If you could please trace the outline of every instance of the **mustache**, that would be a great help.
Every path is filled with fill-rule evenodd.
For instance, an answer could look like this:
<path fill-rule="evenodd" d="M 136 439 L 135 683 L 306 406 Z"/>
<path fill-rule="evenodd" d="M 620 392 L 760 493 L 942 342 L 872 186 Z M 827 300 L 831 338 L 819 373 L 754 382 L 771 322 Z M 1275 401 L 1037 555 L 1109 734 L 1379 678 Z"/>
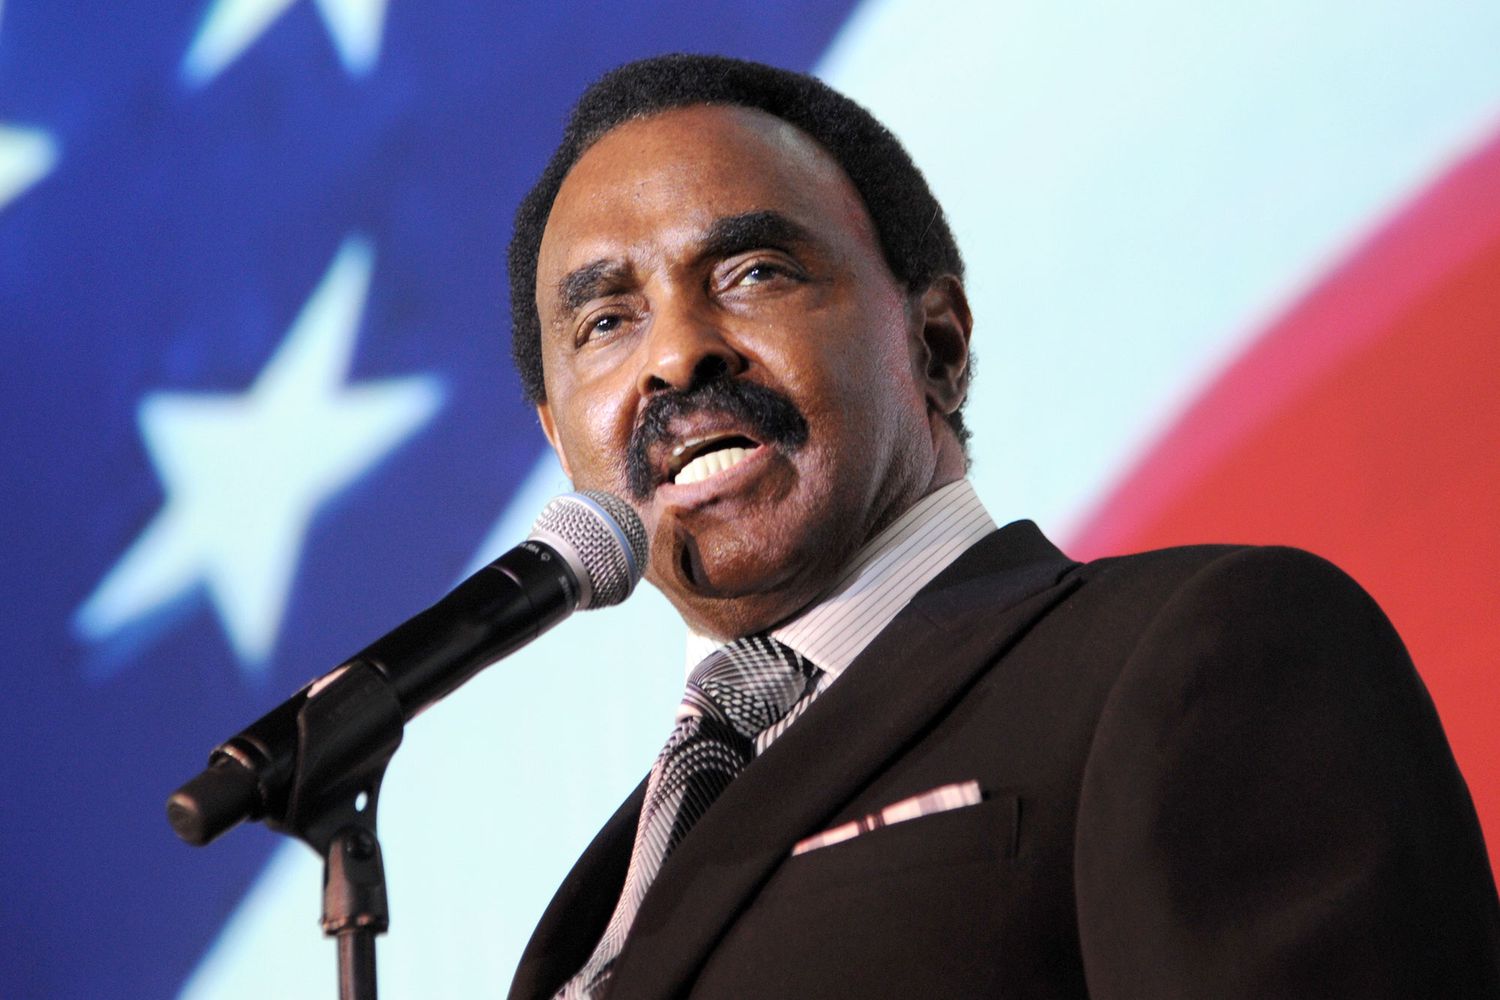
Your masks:
<path fill-rule="evenodd" d="M 726 375 L 689 386 L 687 390 L 670 390 L 655 396 L 648 402 L 631 437 L 626 463 L 627 485 L 636 500 L 646 501 L 658 483 L 650 460 L 652 449 L 672 439 L 670 428 L 674 420 L 700 413 L 712 413 L 731 417 L 763 444 L 777 444 L 793 451 L 807 442 L 808 423 L 795 404 L 783 394 L 755 383 L 736 379 Z"/>

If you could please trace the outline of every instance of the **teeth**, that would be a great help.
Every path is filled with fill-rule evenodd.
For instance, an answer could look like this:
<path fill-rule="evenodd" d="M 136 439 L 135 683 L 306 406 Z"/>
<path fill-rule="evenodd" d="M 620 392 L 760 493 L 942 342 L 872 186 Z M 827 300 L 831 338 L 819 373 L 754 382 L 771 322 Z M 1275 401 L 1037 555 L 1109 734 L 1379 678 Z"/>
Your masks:
<path fill-rule="evenodd" d="M 700 481 L 737 464 L 750 454 L 750 450 L 742 447 L 731 447 L 701 455 L 689 463 L 678 473 L 673 482 L 678 485 L 686 485 Z"/>

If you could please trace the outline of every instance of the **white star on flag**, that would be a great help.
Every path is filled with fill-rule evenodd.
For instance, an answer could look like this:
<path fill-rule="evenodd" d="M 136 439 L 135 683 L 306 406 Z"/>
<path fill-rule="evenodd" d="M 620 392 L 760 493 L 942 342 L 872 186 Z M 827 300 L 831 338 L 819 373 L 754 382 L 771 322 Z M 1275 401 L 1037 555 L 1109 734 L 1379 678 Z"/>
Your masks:
<path fill-rule="evenodd" d="M 50 173 L 58 160 L 57 142 L 47 133 L 37 129 L 0 125 L 0 209 Z"/>
<path fill-rule="evenodd" d="M 435 414 L 444 392 L 433 376 L 414 376 L 344 385 L 370 278 L 374 254 L 366 241 L 351 237 L 345 243 L 264 370 L 243 394 L 157 392 L 143 398 L 138 413 L 142 436 L 168 497 L 163 508 L 75 614 L 74 626 L 85 638 L 98 641 L 171 602 L 198 584 L 205 586 L 243 668 L 262 669 L 274 647 L 307 529 L 318 508 L 361 476 Z"/>
<path fill-rule="evenodd" d="M 190 85 L 201 86 L 212 81 L 258 39 L 296 0 L 214 0 L 183 60 L 181 72 Z M 352 75 L 363 76 L 373 69 L 379 54 L 387 0 L 314 0 L 346 70 Z"/>

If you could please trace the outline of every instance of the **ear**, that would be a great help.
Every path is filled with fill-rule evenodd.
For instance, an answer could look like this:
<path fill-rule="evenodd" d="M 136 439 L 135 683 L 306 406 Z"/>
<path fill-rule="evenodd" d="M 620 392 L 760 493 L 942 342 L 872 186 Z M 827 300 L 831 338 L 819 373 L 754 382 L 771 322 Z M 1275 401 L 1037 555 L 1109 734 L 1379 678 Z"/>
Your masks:
<path fill-rule="evenodd" d="M 561 444 L 548 402 L 544 400 L 537 404 L 536 408 L 540 424 L 567 477 L 571 481 L 573 477 L 566 454 Z"/>
<path fill-rule="evenodd" d="M 969 365 L 969 344 L 973 321 L 961 281 L 954 275 L 942 275 L 935 279 L 915 302 L 914 361 L 930 408 L 945 416 L 958 409 L 967 394 Z"/>

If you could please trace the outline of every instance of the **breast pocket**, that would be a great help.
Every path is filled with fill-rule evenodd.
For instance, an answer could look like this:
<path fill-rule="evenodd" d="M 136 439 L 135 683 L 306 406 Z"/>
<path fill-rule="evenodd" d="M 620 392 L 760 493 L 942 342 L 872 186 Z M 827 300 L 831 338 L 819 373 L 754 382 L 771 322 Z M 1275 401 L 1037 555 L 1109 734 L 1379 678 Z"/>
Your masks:
<path fill-rule="evenodd" d="M 760 897 L 763 903 L 784 897 L 858 887 L 884 881 L 909 879 L 926 871 L 932 879 L 941 880 L 945 870 L 958 878 L 962 869 L 989 863 L 997 866 L 1015 856 L 1019 833 L 1020 799 L 1011 795 L 998 795 L 975 804 L 928 815 L 887 826 L 789 858 L 767 884 Z"/>
<path fill-rule="evenodd" d="M 787 859 L 725 934 L 694 990 L 694 997 L 859 997 L 865 1000 L 935 996 L 962 998 L 1007 995 L 1002 985 L 1006 963 L 995 958 L 1013 953 L 1006 931 L 1024 893 L 1017 892 L 1021 872 L 1013 858 L 1018 829 L 1019 799 L 1003 796 L 873 830 Z"/>

